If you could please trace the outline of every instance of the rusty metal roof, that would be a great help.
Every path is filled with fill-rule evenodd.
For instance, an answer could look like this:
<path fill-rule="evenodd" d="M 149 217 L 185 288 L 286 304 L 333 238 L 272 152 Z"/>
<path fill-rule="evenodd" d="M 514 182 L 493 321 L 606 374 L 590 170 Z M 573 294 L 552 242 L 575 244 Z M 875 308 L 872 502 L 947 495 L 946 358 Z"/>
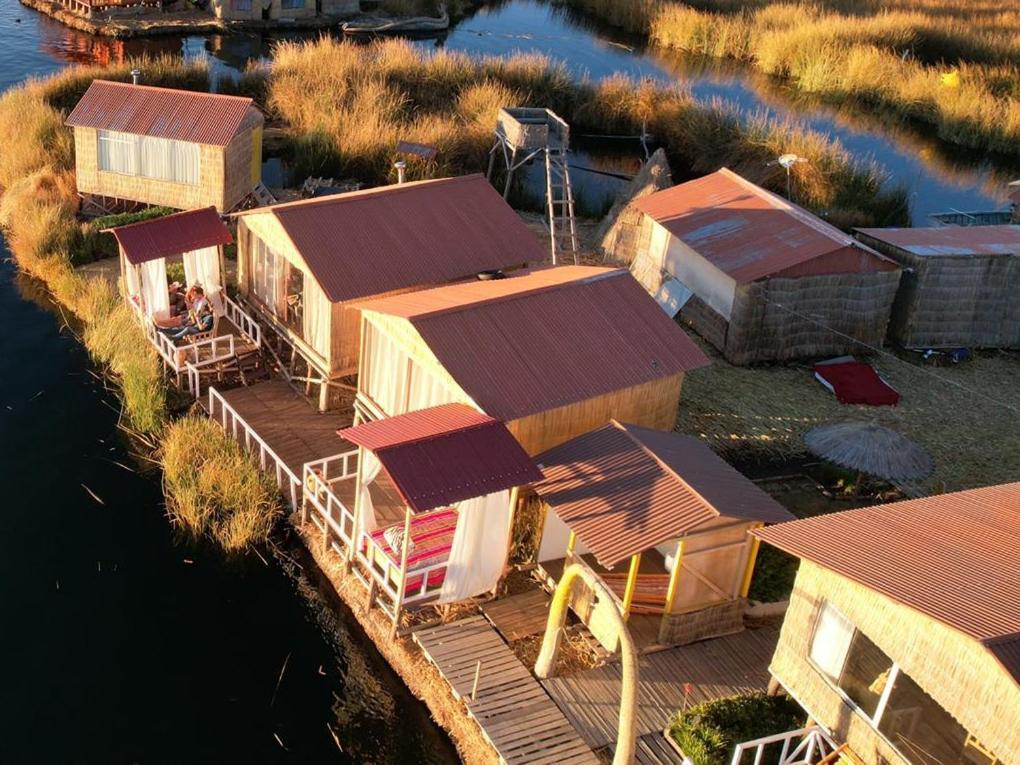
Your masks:
<path fill-rule="evenodd" d="M 707 176 L 648 195 L 634 202 L 634 207 L 648 215 L 696 252 L 739 283 L 752 282 L 799 266 L 819 257 L 829 255 L 825 273 L 839 273 L 890 269 L 887 259 L 811 213 L 724 168 Z M 862 261 L 861 252 L 871 256 Z"/>
<path fill-rule="evenodd" d="M 117 240 L 129 262 L 136 265 L 149 261 L 207 247 L 229 244 L 234 241 L 214 206 L 172 214 L 162 217 L 108 229 Z"/>
<path fill-rule="evenodd" d="M 913 228 L 857 228 L 856 232 L 919 256 L 1016 255 L 1020 255 L 1020 225 L 980 225 Z"/>
<path fill-rule="evenodd" d="M 332 302 L 347 301 L 413 287 L 432 286 L 473 276 L 481 272 L 546 261 L 547 250 L 508 204 L 482 175 L 411 182 L 255 209 L 245 214 L 271 212 L 276 216 L 312 274 Z"/>
<path fill-rule="evenodd" d="M 535 457 L 546 478 L 534 488 L 595 556 L 600 564 L 610 568 L 635 554 L 680 537 L 719 517 L 766 522 L 784 522 L 794 517 L 777 502 L 713 452 L 704 442 L 690 436 L 613 422 Z"/>
<path fill-rule="evenodd" d="M 535 270 L 499 280 L 475 281 L 358 303 L 361 309 L 407 318 L 447 371 L 482 410 L 506 422 L 708 365 L 704 352 L 659 307 L 626 270 L 581 266 L 562 266 Z"/>
<path fill-rule="evenodd" d="M 755 531 L 761 539 L 789 553 L 814 562 L 943 623 L 982 643 L 1020 682 L 1020 518 L 1020 482 L 817 516 Z"/>
<path fill-rule="evenodd" d="M 68 126 L 95 128 L 225 147 L 236 134 L 248 110 L 254 107 L 250 98 L 132 84 L 97 79 L 93 81 L 86 92 L 68 116 L 65 122 Z"/>
<path fill-rule="evenodd" d="M 541 474 L 535 464 L 502 423 L 463 404 L 447 404 L 337 431 L 341 437 L 374 453 L 404 500 L 416 513 L 540 480 Z"/>

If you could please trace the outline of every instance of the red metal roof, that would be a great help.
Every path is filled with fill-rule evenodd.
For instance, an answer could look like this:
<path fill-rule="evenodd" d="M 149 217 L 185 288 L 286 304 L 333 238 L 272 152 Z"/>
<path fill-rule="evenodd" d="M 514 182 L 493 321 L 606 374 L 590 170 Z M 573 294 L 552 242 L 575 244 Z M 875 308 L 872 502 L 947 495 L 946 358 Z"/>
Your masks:
<path fill-rule="evenodd" d="M 708 365 L 704 352 L 659 307 L 626 270 L 581 266 L 563 266 L 536 270 L 499 280 L 469 282 L 362 302 L 359 308 L 408 319 L 447 371 L 482 410 L 506 422 Z"/>
<path fill-rule="evenodd" d="M 117 240 L 129 262 L 136 265 L 149 261 L 207 247 L 229 244 L 233 241 L 214 206 L 172 214 L 163 217 L 108 229 Z"/>
<path fill-rule="evenodd" d="M 548 258 L 545 247 L 481 174 L 460 177 L 412 182 L 300 201 L 253 210 L 245 214 L 270 212 L 277 217 L 312 274 L 332 302 L 347 301 L 413 287 L 430 286 L 474 276 L 480 272 L 542 262 Z"/>
<path fill-rule="evenodd" d="M 546 478 L 534 488 L 595 556 L 600 564 L 609 568 L 633 555 L 698 529 L 702 524 L 720 517 L 767 522 L 783 522 L 794 518 L 782 506 L 713 452 L 706 444 L 690 436 L 613 422 L 535 457 Z"/>
<path fill-rule="evenodd" d="M 1020 482 L 817 516 L 755 531 L 761 539 L 789 553 L 811 561 L 923 613 L 981 642 L 1020 682 L 1020 518 Z"/>
<path fill-rule="evenodd" d="M 534 482 L 542 477 L 534 463 L 502 423 L 463 404 L 447 404 L 337 431 L 340 436 L 373 452 L 379 460 L 401 496 L 416 513 Z"/>
<path fill-rule="evenodd" d="M 1020 225 L 981 225 L 977 226 L 958 226 L 911 228 L 858 228 L 856 232 L 919 256 L 1013 255 L 1020 255 Z"/>
<path fill-rule="evenodd" d="M 65 123 L 70 126 L 102 129 L 225 147 L 236 134 L 249 109 L 254 107 L 250 98 L 123 83 L 97 79 L 93 81 L 84 95 L 68 116 Z"/>
<path fill-rule="evenodd" d="M 786 271 L 825 255 L 830 255 L 824 270 L 804 269 L 791 275 L 877 271 L 895 268 L 887 259 L 809 212 L 723 168 L 707 176 L 648 195 L 634 202 L 634 207 L 648 215 L 696 252 L 739 283 L 747 283 Z"/>

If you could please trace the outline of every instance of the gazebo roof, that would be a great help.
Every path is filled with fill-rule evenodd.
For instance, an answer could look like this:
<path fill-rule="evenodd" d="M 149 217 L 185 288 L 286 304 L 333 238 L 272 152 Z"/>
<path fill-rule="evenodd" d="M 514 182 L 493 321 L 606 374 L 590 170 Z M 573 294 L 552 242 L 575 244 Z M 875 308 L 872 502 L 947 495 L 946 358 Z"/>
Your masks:
<path fill-rule="evenodd" d="M 149 261 L 208 247 L 229 244 L 234 240 L 213 206 L 173 214 L 162 217 L 108 229 L 117 240 L 129 262 L 136 265 Z"/>

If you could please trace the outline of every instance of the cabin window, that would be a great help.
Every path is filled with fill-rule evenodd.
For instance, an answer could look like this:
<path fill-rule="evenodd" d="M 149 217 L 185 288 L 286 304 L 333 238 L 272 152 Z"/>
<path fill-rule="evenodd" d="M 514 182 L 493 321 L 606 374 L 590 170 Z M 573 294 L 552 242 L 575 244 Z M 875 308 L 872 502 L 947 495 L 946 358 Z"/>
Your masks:
<path fill-rule="evenodd" d="M 234 11 L 250 12 L 253 9 L 252 0 L 231 0 L 231 6 Z"/>
<path fill-rule="evenodd" d="M 281 0 L 281 9 L 289 9 L 291 10 L 304 8 L 305 4 L 304 0 Z"/>
<path fill-rule="evenodd" d="M 200 150 L 197 144 L 169 139 L 142 136 L 114 131 L 100 130 L 98 134 L 98 165 L 100 170 L 128 175 L 145 177 L 196 186 L 200 180 Z"/>
<path fill-rule="evenodd" d="M 252 236 L 252 290 L 254 294 L 273 315 L 280 315 L 280 308 L 278 299 L 284 263 L 283 259 L 270 248 L 258 236 Z"/>
<path fill-rule="evenodd" d="M 823 603 L 816 621 L 810 649 L 810 661 L 906 759 L 915 765 L 992 765 L 996 759 L 889 657 L 830 603 Z"/>
<path fill-rule="evenodd" d="M 286 324 L 295 332 L 302 336 L 304 329 L 304 280 L 303 273 L 293 266 L 289 266 L 286 287 Z"/>

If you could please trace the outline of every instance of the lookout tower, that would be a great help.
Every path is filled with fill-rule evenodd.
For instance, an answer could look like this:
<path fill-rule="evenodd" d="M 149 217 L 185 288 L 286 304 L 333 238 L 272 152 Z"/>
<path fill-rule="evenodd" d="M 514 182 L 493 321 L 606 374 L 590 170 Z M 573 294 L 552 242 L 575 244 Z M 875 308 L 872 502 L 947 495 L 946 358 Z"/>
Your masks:
<path fill-rule="evenodd" d="M 546 204 L 551 243 L 551 253 L 553 265 L 569 260 L 576 264 L 578 248 L 572 189 L 567 160 L 569 144 L 569 125 L 550 109 L 521 107 L 517 108 L 502 108 L 498 113 L 495 140 L 490 152 L 487 176 L 491 179 L 498 155 L 502 155 L 506 171 L 503 197 L 507 198 L 514 173 L 532 159 L 543 156 L 546 174 Z"/>

